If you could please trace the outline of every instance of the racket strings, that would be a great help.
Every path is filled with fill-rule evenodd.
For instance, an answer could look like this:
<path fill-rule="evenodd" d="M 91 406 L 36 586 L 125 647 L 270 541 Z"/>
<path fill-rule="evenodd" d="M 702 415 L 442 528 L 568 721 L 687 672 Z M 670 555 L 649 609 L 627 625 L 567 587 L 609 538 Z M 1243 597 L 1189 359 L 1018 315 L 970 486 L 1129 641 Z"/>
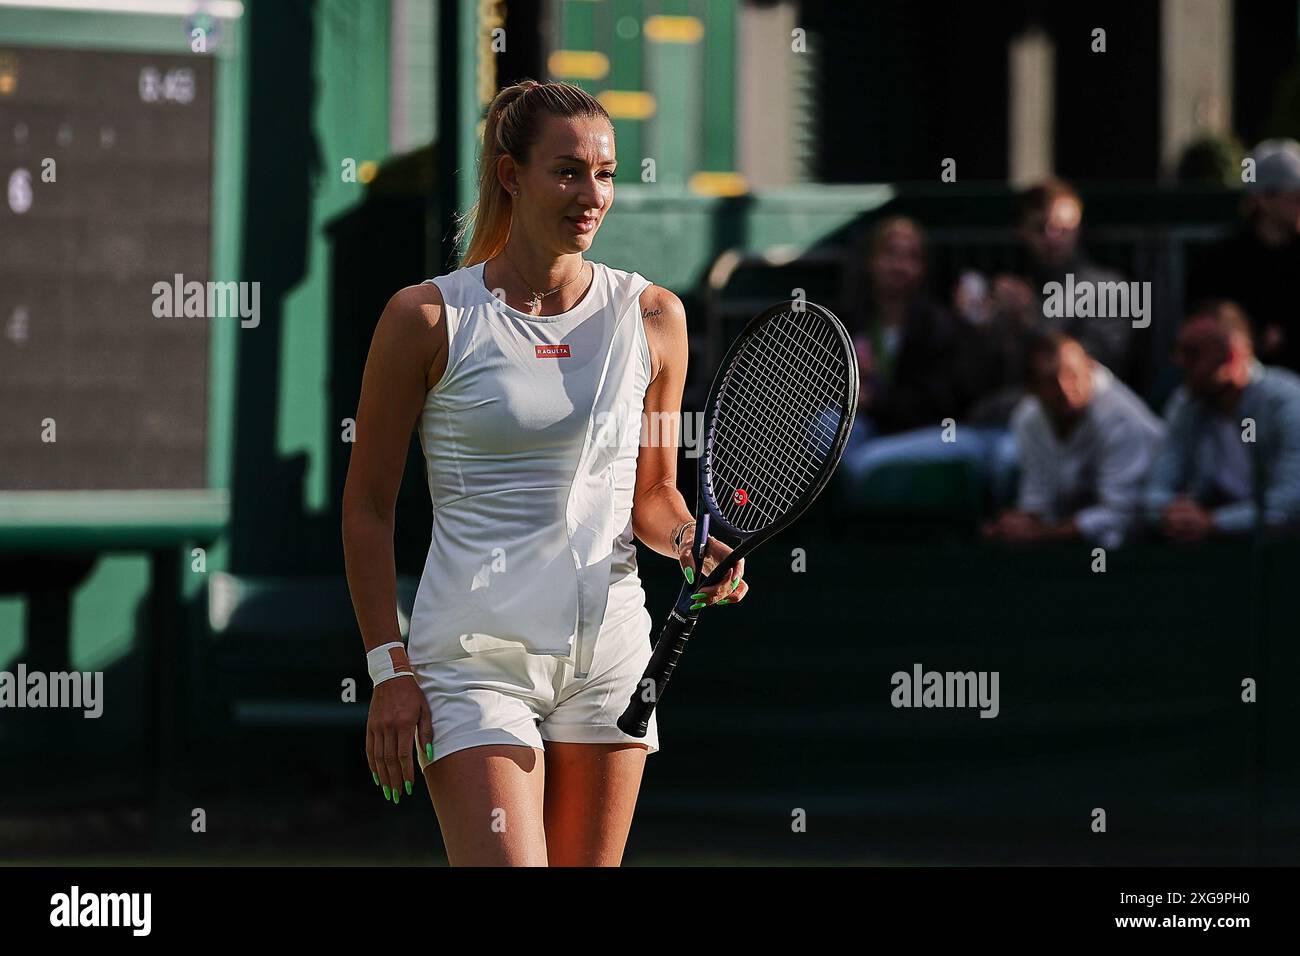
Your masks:
<path fill-rule="evenodd" d="M 766 473 L 787 487 L 793 487 L 787 468 L 781 458 L 782 446 L 787 454 L 805 459 L 809 457 L 806 449 L 797 444 L 798 440 L 790 431 L 790 424 L 779 422 L 780 408 L 779 401 L 764 402 L 737 389 L 729 397 L 734 417 L 731 437 L 740 441 L 732 441 L 738 453 L 743 449 L 745 454 L 762 462 Z M 774 440 L 779 438 L 780 446 Z"/>
<path fill-rule="evenodd" d="M 738 394 L 733 397 L 737 414 L 734 423 L 741 439 L 746 443 L 744 449 L 735 449 L 733 460 L 741 462 L 749 461 L 757 464 L 782 494 L 777 497 L 777 515 L 784 512 L 803 491 L 805 487 L 798 480 L 797 475 L 782 458 L 778 442 L 786 444 L 785 455 L 796 459 L 804 471 L 815 471 L 816 463 L 806 447 L 801 447 L 800 439 L 786 431 L 787 426 L 774 425 L 785 433 L 777 436 L 752 424 L 752 420 L 765 421 L 772 426 L 780 414 L 779 407 L 756 408 L 750 400 Z M 747 490 L 747 498 L 753 498 L 752 492 Z M 751 473 L 758 470 L 750 464 Z"/>
<path fill-rule="evenodd" d="M 798 480 L 798 472 L 815 469 L 816 463 L 801 432 L 801 423 L 786 417 L 790 409 L 791 394 L 776 390 L 768 392 L 748 392 L 735 386 L 739 383 L 733 378 L 730 399 L 732 434 L 728 435 L 722 430 L 723 446 L 733 453 L 728 457 L 731 462 L 746 464 L 751 475 L 762 474 L 767 476 L 773 487 L 778 516 L 802 493 L 803 486 Z M 741 362 L 739 370 L 755 379 L 765 378 L 768 373 L 750 366 L 749 362 Z M 792 469 L 787 459 L 791 459 L 801 467 Z M 747 497 L 752 501 L 754 496 L 747 490 Z"/>
<path fill-rule="evenodd" d="M 778 515 L 797 496 L 800 490 L 788 464 L 781 460 L 780 453 L 774 446 L 771 435 L 760 426 L 754 426 L 745 416 L 766 417 L 777 413 L 771 408 L 755 409 L 745 398 L 736 397 L 734 409 L 736 416 L 735 422 L 737 434 L 726 436 L 726 447 L 734 453 L 728 458 L 746 469 L 751 476 L 751 483 L 735 485 L 746 491 L 746 497 L 753 498 L 753 485 L 757 476 L 766 476 L 774 487 L 782 492 L 781 500 L 775 502 L 778 506 Z M 715 456 L 715 472 L 721 467 L 720 456 Z M 739 478 L 742 469 L 738 467 L 733 469 Z"/>
<path fill-rule="evenodd" d="M 838 339 L 829 327 L 819 324 L 817 331 L 821 333 L 818 343 L 822 348 L 817 352 L 806 348 L 804 343 L 791 336 L 789 330 L 778 324 L 774 330 L 776 334 L 790 350 L 795 361 L 801 363 L 808 376 L 803 385 L 812 385 L 819 393 L 810 397 L 814 403 L 806 406 L 815 410 L 820 405 L 821 410 L 838 410 L 842 403 L 842 387 L 833 390 L 829 383 L 833 382 L 839 385 L 846 381 L 846 366 L 841 352 L 835 348 Z M 828 426 L 823 416 L 819 415 L 816 420 L 825 445 L 816 452 L 823 457 L 829 452 L 834 443 L 838 427 L 838 421 L 833 429 Z M 838 368 L 832 366 L 827 357 L 838 362 Z"/>
<path fill-rule="evenodd" d="M 800 463 L 807 469 L 816 470 L 834 445 L 835 433 L 827 429 L 821 410 L 835 407 L 836 399 L 825 389 L 824 381 L 813 368 L 804 368 L 809 377 L 804 382 L 814 386 L 812 393 L 798 387 L 798 383 L 787 381 L 783 390 L 771 393 L 771 403 L 778 408 L 784 407 L 791 414 L 772 418 L 769 424 L 782 432 L 779 437 L 786 441 L 788 454 L 802 456 Z M 768 360 L 762 367 L 753 370 L 754 374 L 767 378 L 780 373 Z M 798 346 L 796 342 L 790 342 L 790 346 Z"/>
<path fill-rule="evenodd" d="M 844 363 L 832 331 L 824 326 L 816 330 L 824 334 L 815 340 L 820 352 L 813 352 L 782 323 L 773 321 L 767 330 L 768 335 L 737 356 L 736 365 L 743 375 L 733 375 L 732 395 L 746 398 L 752 414 L 755 399 L 766 398 L 763 411 L 782 410 L 786 413 L 765 421 L 766 426 L 777 428 L 794 448 L 802 447 L 819 460 L 827 453 L 835 438 L 835 432 L 818 413 L 827 410 L 838 410 L 843 400 L 828 382 L 843 381 Z M 767 387 L 745 390 L 736 387 L 746 374 L 750 383 L 760 383 Z M 832 362 L 840 366 L 837 371 Z"/>
<path fill-rule="evenodd" d="M 767 337 L 754 343 L 755 347 L 739 354 L 736 364 L 748 372 L 750 379 L 768 387 L 768 407 L 783 405 L 791 417 L 777 417 L 771 425 L 788 424 L 786 433 L 792 440 L 804 439 L 803 444 L 816 454 L 824 455 L 836 436 L 821 420 L 817 422 L 825 448 L 816 448 L 811 441 L 815 434 L 805 430 L 810 415 L 824 409 L 836 409 L 843 403 L 830 383 L 843 379 L 843 363 L 833 331 L 823 325 L 814 330 L 823 333 L 816 341 L 818 353 L 808 349 L 807 343 L 792 335 L 787 327 L 775 321 L 769 324 Z M 828 356 L 841 367 L 838 371 L 826 360 Z M 762 396 L 764 392 L 760 389 L 749 394 Z M 796 420 L 802 411 L 804 420 Z"/>
<path fill-rule="evenodd" d="M 733 428 L 730 435 L 720 428 L 721 440 L 715 439 L 715 459 L 712 470 L 719 480 L 714 487 L 720 491 L 720 512 L 738 527 L 748 530 L 771 523 L 788 510 L 807 488 L 817 471 L 817 460 L 808 453 L 805 440 L 791 434 L 792 425 L 783 418 L 789 409 L 778 402 L 765 402 L 757 409 L 752 402 L 737 397 L 731 410 Z"/>
<path fill-rule="evenodd" d="M 848 361 L 841 338 L 817 313 L 809 312 L 779 312 L 747 337 L 726 372 L 718 394 L 709 463 L 711 492 L 723 517 L 740 531 L 752 531 L 772 524 L 793 507 L 821 475 L 838 437 L 850 379 Z"/>

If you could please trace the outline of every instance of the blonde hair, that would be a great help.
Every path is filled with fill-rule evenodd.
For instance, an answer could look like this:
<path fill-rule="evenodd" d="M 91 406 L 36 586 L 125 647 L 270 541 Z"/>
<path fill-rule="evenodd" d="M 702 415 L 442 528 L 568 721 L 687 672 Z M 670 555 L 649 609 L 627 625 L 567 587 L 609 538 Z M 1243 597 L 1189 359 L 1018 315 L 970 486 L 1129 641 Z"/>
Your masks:
<path fill-rule="evenodd" d="M 543 112 L 562 118 L 587 117 L 604 119 L 613 125 L 605 108 L 587 92 L 570 84 L 556 82 L 542 84 L 530 78 L 499 90 L 488 108 L 480 154 L 478 198 L 471 210 L 459 219 L 458 246 L 469 233 L 470 241 L 460 261 L 460 267 L 471 266 L 500 254 L 509 236 L 512 198 L 496 177 L 500 157 L 508 155 L 518 164 L 525 165 L 540 133 Z"/>

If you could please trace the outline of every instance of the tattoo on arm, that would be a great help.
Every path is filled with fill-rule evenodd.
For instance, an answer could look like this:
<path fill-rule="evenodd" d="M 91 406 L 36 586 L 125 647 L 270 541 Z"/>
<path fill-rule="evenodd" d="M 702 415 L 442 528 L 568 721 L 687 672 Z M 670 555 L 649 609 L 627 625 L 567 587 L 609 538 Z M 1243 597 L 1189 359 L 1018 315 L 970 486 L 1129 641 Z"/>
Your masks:
<path fill-rule="evenodd" d="M 662 309 L 655 308 L 657 309 L 644 309 L 642 314 L 643 318 L 648 318 L 658 316 L 662 314 Z"/>

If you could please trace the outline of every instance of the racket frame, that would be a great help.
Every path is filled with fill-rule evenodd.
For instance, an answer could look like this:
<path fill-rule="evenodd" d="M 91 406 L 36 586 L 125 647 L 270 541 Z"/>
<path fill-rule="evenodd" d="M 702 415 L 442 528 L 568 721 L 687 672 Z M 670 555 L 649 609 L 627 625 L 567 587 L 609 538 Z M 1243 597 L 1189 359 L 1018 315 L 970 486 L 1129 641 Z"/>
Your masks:
<path fill-rule="evenodd" d="M 696 568 L 701 568 L 710 533 L 733 549 L 708 576 L 683 585 L 652 652 L 652 656 L 618 724 L 623 732 L 640 739 L 646 735 L 649 720 L 703 609 L 691 610 L 692 594 L 718 583 L 738 561 L 789 526 L 809 508 L 828 483 L 838 466 L 855 421 L 859 389 L 859 375 L 853 343 L 841 321 L 827 308 L 805 300 L 788 300 L 771 306 L 752 318 L 730 346 L 714 378 L 705 407 L 707 416 L 697 474 L 696 525 L 691 549 Z M 820 316 L 839 338 L 848 365 L 844 404 L 837 434 L 818 478 L 786 508 L 782 515 L 766 527 L 751 532 L 738 529 L 723 517 L 712 489 L 712 444 L 717 425 L 716 401 L 732 375 L 732 361 L 756 329 L 779 313 L 809 311 Z M 648 699 L 645 692 L 647 682 L 656 690 Z"/>

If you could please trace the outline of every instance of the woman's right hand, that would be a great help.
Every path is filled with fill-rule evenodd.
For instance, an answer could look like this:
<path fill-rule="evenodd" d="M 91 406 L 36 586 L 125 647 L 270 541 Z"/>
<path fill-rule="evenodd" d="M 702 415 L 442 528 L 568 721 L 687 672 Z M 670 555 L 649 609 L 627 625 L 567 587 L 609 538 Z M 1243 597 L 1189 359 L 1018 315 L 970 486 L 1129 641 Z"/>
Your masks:
<path fill-rule="evenodd" d="M 693 584 L 701 581 L 726 559 L 733 549 L 712 536 L 708 537 L 701 568 L 696 566 L 693 554 L 693 538 L 696 521 L 691 521 L 684 527 L 682 545 L 677 556 L 687 582 Z M 722 580 L 691 595 L 696 602 L 690 609 L 697 610 L 708 605 L 737 604 L 747 595 L 750 586 L 742 579 L 745 572 L 745 559 L 741 558 L 729 570 Z"/>
<path fill-rule="evenodd" d="M 402 675 L 383 681 L 374 687 L 367 721 L 366 744 L 367 757 L 375 783 L 383 788 L 385 799 L 397 804 L 404 789 L 407 795 L 413 794 L 414 764 L 412 757 L 412 742 L 424 750 L 428 760 L 432 761 L 432 736 L 431 717 L 427 702 L 414 677 Z"/>

